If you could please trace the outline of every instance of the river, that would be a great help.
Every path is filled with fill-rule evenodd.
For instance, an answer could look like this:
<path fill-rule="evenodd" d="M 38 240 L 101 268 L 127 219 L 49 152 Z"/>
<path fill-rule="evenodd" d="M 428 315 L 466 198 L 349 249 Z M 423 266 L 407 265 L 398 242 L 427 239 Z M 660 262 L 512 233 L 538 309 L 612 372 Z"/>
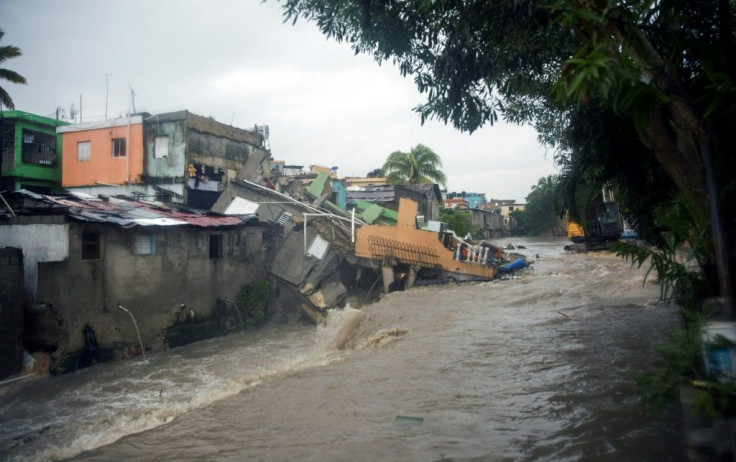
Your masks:
<path fill-rule="evenodd" d="M 390 294 L 380 302 L 366 307 L 332 312 L 326 325 L 318 327 L 296 323 L 265 328 L 203 342 L 138 359 L 101 364 L 68 375 L 44 378 L 0 392 L 0 451 L 7 460 L 106 460 L 405 461 L 514 461 L 518 460 L 673 461 L 686 460 L 679 420 L 674 416 L 651 417 L 639 404 L 634 379 L 652 363 L 653 349 L 676 320 L 674 308 L 656 304 L 660 288 L 651 280 L 643 284 L 644 272 L 608 253 L 565 253 L 564 241 L 512 240 L 526 248 L 518 251 L 536 261 L 516 278 L 483 283 L 422 287 Z"/>

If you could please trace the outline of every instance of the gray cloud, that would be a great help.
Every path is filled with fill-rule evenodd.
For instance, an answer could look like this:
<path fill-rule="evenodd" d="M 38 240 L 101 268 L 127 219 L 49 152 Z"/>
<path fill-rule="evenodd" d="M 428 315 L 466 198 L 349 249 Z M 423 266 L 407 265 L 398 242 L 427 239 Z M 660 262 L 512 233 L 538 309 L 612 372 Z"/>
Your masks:
<path fill-rule="evenodd" d="M 106 96 L 106 74 L 110 74 L 107 101 L 109 118 L 127 113 L 131 105 L 130 86 L 135 90 L 135 109 L 158 113 L 184 109 L 244 128 L 263 123 L 270 125 L 273 157 L 295 163 L 337 165 L 341 176 L 360 176 L 379 166 L 390 152 L 407 149 L 421 142 L 441 154 L 451 190 L 483 192 L 490 197 L 523 200 L 539 177 L 555 173 L 551 158 L 546 157 L 532 129 L 500 123 L 468 135 L 431 120 L 423 126 L 411 108 L 424 101 L 410 79 L 402 78 L 391 64 L 378 65 L 369 56 L 355 56 L 349 46 L 324 39 L 315 26 L 303 21 L 284 24 L 278 2 L 179 0 L 108 2 L 88 0 L 47 1 L 37 0 L 4 0 L 0 5 L 1 28 L 7 32 L 2 43 L 20 46 L 23 56 L 3 64 L 28 78 L 28 86 L 4 84 L 20 110 L 51 116 L 59 105 L 67 111 L 72 103 L 78 108 L 81 94 L 85 121 L 104 119 Z"/>

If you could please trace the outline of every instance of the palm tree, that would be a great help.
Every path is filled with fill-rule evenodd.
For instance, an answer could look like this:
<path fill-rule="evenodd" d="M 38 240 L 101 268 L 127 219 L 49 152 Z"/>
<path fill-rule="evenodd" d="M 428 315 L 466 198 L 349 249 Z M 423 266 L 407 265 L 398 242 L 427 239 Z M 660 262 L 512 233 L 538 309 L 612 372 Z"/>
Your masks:
<path fill-rule="evenodd" d="M 0 46 L 0 65 L 6 60 L 21 56 L 21 51 L 18 47 L 10 45 Z M 19 84 L 25 84 L 26 80 L 24 77 L 17 73 L 8 69 L 0 68 L 0 80 L 5 80 Z M 14 109 L 15 106 L 9 94 L 0 86 L 0 106 L 3 105 L 10 109 Z M 0 29 L 0 41 L 4 35 L 4 31 Z"/>
<path fill-rule="evenodd" d="M 387 178 L 389 183 L 398 184 L 437 183 L 444 186 L 447 180 L 445 175 L 440 169 L 442 166 L 441 158 L 429 148 L 419 143 L 416 147 L 410 149 L 409 153 L 398 151 L 391 153 L 385 162 L 382 168 L 384 174 Z"/>

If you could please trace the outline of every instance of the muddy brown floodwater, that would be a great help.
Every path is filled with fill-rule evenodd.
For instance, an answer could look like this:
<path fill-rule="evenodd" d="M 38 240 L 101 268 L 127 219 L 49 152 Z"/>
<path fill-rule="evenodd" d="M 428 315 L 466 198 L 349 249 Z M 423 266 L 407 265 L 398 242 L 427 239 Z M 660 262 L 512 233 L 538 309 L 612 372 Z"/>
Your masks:
<path fill-rule="evenodd" d="M 652 417 L 639 405 L 634 379 L 652 363 L 653 350 L 676 320 L 674 309 L 656 304 L 660 288 L 652 282 L 643 283 L 644 272 L 607 253 L 566 254 L 563 241 L 513 240 L 527 248 L 518 250 L 536 261 L 516 279 L 473 284 L 424 287 L 393 293 L 375 305 L 331 313 L 325 326 L 281 325 L 191 345 L 149 357 L 147 362 L 131 361 L 97 365 L 72 375 L 45 378 L 0 395 L 0 452 L 10 460 L 140 460 L 373 461 L 377 460 L 436 461 L 463 460 L 644 461 L 685 460 L 680 424 L 675 416 Z"/>

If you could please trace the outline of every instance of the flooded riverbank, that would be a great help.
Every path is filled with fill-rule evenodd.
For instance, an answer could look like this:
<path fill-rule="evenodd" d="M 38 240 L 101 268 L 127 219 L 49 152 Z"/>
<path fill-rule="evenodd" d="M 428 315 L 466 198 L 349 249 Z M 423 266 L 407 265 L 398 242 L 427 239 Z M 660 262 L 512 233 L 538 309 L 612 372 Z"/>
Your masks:
<path fill-rule="evenodd" d="M 670 417 L 654 418 L 638 405 L 634 378 L 651 364 L 652 349 L 676 320 L 674 309 L 656 305 L 659 288 L 651 282 L 642 285 L 644 272 L 609 254 L 565 254 L 562 241 L 513 241 L 528 247 L 519 251 L 537 261 L 518 278 L 485 283 L 424 287 L 390 294 L 383 301 L 359 310 L 347 309 L 330 316 L 327 326 L 287 325 L 203 342 L 149 357 L 147 363 L 132 361 L 98 365 L 72 375 L 45 378 L 0 396 L 0 452 L 11 460 L 73 459 L 78 460 L 144 459 L 174 460 L 344 460 L 346 455 L 355 460 L 684 460 L 678 420 Z"/>

